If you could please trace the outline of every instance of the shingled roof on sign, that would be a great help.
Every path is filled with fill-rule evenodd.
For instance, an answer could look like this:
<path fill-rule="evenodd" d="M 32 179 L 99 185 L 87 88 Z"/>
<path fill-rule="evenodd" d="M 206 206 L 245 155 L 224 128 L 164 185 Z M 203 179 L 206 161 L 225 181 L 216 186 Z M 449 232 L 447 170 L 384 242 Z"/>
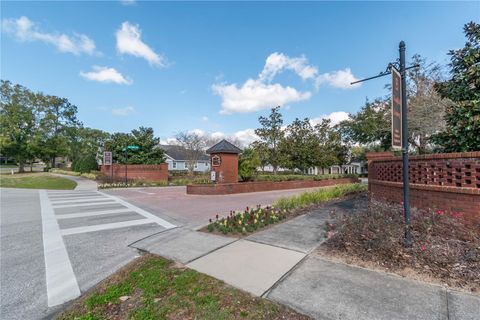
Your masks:
<path fill-rule="evenodd" d="M 207 150 L 206 151 L 207 154 L 218 153 L 227 153 L 238 154 L 242 152 L 242 150 L 224 139 L 219 142 Z"/>

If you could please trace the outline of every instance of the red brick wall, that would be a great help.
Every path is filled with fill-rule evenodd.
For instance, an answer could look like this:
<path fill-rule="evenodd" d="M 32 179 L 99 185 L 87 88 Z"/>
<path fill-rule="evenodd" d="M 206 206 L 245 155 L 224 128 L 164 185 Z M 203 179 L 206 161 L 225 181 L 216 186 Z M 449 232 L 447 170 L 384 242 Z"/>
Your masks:
<path fill-rule="evenodd" d="M 359 179 L 349 178 L 343 178 L 339 179 L 333 179 L 317 181 L 311 180 L 286 181 L 278 182 L 264 181 L 266 182 L 246 182 L 209 185 L 187 185 L 187 194 L 206 195 L 219 195 L 239 193 L 258 192 L 264 191 L 281 190 L 301 188 L 309 188 L 351 183 L 358 183 Z"/>
<path fill-rule="evenodd" d="M 215 154 L 211 154 L 211 158 L 214 156 L 220 156 L 221 162 L 219 166 L 215 166 L 211 163 L 212 170 L 216 172 L 217 183 L 223 184 L 224 183 L 238 183 L 238 158 L 239 158 L 238 154 L 222 153 L 217 153 Z"/>
<path fill-rule="evenodd" d="M 127 165 L 127 178 L 130 180 L 157 181 L 168 181 L 168 163 L 162 163 L 157 165 Z M 115 180 L 119 180 L 124 179 L 125 175 L 125 165 L 113 164 L 113 175 Z M 111 166 L 107 166 L 103 165 L 101 168 L 101 172 L 109 176 L 111 175 L 112 170 Z"/>
<path fill-rule="evenodd" d="M 433 154 L 410 157 L 409 174 L 411 201 L 411 206 L 425 209 L 429 208 L 443 210 L 447 212 L 462 212 L 469 218 L 480 222 L 480 152 Z M 403 180 L 402 173 L 402 158 L 384 154 L 383 158 L 373 154 L 368 154 L 369 190 L 372 197 L 395 202 L 401 202 L 403 198 L 402 184 Z"/>

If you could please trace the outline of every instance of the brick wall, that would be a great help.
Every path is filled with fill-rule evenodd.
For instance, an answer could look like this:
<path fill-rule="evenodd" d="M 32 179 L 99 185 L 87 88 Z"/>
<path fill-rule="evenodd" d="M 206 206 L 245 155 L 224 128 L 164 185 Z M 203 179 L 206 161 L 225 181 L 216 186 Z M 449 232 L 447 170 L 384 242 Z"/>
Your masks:
<path fill-rule="evenodd" d="M 333 179 L 317 181 L 311 180 L 286 181 L 278 182 L 265 181 L 259 182 L 252 182 L 230 183 L 210 185 L 187 185 L 187 194 L 206 195 L 219 195 L 241 193 L 256 192 L 278 190 L 283 190 L 301 188 L 309 188 L 351 183 L 358 183 L 360 180 L 353 178 L 342 178 L 340 179 Z"/>
<path fill-rule="evenodd" d="M 432 154 L 410 157 L 409 170 L 409 175 L 411 202 L 411 206 L 419 208 L 429 208 L 451 212 L 463 212 L 467 218 L 480 222 L 480 152 L 467 152 L 463 153 Z M 367 154 L 369 175 L 369 190 L 372 197 L 395 202 L 401 202 L 403 198 L 402 184 L 403 180 L 402 171 L 402 157 L 394 157 L 392 153 L 384 153 L 380 155 L 373 153 Z"/>
<path fill-rule="evenodd" d="M 168 163 L 162 163 L 157 165 L 127 165 L 127 178 L 130 180 L 155 181 L 168 181 Z M 113 168 L 113 176 L 115 180 L 120 180 L 124 179 L 125 175 L 125 165 L 118 164 L 114 164 L 112 169 L 112 166 L 101 166 L 101 172 L 109 176 L 111 175 Z"/>

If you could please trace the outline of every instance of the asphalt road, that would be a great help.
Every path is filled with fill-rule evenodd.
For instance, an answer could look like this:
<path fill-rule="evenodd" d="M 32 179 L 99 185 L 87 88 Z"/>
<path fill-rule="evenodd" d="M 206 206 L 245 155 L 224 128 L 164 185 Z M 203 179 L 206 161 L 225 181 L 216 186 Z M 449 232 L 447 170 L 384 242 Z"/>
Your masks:
<path fill-rule="evenodd" d="M 64 307 L 68 301 L 77 297 L 100 281 L 114 272 L 137 256 L 137 251 L 127 245 L 141 238 L 175 227 L 169 222 L 118 198 L 95 191 L 55 191 L 16 189 L 0 189 L 1 202 L 0 229 L 0 319 L 35 319 L 50 318 Z"/>
<path fill-rule="evenodd" d="M 243 209 L 246 205 L 269 204 L 281 197 L 301 193 L 304 189 L 288 190 L 221 196 L 186 196 L 185 187 L 164 187 L 160 188 L 141 188 L 100 192 L 93 190 L 54 191 L 19 189 L 0 189 L 1 202 L 0 229 L 0 319 L 33 319 L 50 318 L 72 300 L 135 258 L 139 253 L 129 244 L 146 237 L 175 227 L 196 228 L 205 224 L 217 214 L 226 215 L 230 210 Z"/>

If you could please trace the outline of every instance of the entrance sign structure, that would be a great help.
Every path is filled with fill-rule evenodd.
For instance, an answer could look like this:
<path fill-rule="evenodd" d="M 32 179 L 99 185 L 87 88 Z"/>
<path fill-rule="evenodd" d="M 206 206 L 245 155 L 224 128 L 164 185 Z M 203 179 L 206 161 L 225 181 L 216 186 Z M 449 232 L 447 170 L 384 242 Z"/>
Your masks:
<path fill-rule="evenodd" d="M 107 165 L 110 166 L 111 170 L 111 175 L 110 179 L 112 183 L 113 181 L 113 165 L 112 152 L 110 151 L 104 151 L 103 156 L 103 165 Z"/>
<path fill-rule="evenodd" d="M 242 149 L 240 149 L 231 143 L 225 140 L 223 140 L 206 150 L 206 154 L 210 154 L 211 164 L 211 180 L 215 182 L 220 184 L 225 183 L 238 183 L 238 159 Z"/>
<path fill-rule="evenodd" d="M 409 173 L 408 144 L 408 125 L 407 108 L 406 85 L 406 70 L 419 67 L 419 64 L 408 67 L 405 66 L 405 42 L 401 41 L 399 44 L 399 63 L 390 63 L 388 66 L 386 71 L 379 74 L 379 75 L 356 81 L 351 83 L 351 85 L 361 82 L 385 76 L 385 75 L 392 74 L 392 146 L 394 149 L 398 149 L 398 136 L 395 136 L 395 129 L 398 125 L 398 119 L 395 119 L 396 123 L 394 125 L 394 116 L 396 110 L 398 113 L 398 101 L 401 107 L 399 118 L 401 123 L 400 130 L 400 135 L 402 155 L 403 171 L 403 198 L 405 225 L 404 246 L 406 247 L 412 247 L 410 202 L 409 185 Z M 400 81 L 399 86 L 395 86 L 398 84 L 398 74 L 400 77 Z M 399 93 L 401 97 L 400 102 L 398 98 Z M 398 70 L 395 65 L 398 65 Z"/>

